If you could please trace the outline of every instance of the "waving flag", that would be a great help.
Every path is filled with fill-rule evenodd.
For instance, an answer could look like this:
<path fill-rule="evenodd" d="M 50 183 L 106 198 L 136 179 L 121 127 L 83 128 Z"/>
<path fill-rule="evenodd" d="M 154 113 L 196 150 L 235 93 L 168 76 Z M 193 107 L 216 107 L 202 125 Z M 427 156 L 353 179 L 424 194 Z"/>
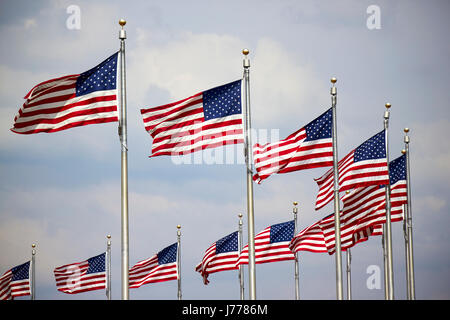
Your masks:
<path fill-rule="evenodd" d="M 233 270 L 240 268 L 236 264 L 238 257 L 239 259 L 238 236 L 238 230 L 226 236 L 215 242 L 206 250 L 201 263 L 200 263 L 195 267 L 195 271 L 199 272 L 202 276 L 205 284 L 209 284 L 208 275 L 220 271 Z"/>
<path fill-rule="evenodd" d="M 116 84 L 117 80 L 117 52 L 97 66 L 83 73 L 65 76 L 49 80 L 36 85 L 25 97 L 26 101 L 14 119 L 14 125 L 11 131 L 21 134 L 32 134 L 42 132 L 54 132 L 74 127 L 85 125 L 118 121 Z"/>
<path fill-rule="evenodd" d="M 16 297 L 22 296 L 31 295 L 30 284 L 30 261 L 15 267 L 9 270 L 3 274 L 0 278 L 0 300 L 6 300 L 13 299 Z"/>
<path fill-rule="evenodd" d="M 382 224 L 386 222 L 386 195 L 384 185 L 372 186 L 364 188 L 357 188 L 342 198 L 343 206 L 342 220 L 345 225 L 357 220 L 359 225 L 363 228 L 377 224 Z M 403 221 L 403 205 L 407 203 L 406 167 L 406 156 L 402 155 L 389 163 L 390 184 L 391 222 Z"/>
<path fill-rule="evenodd" d="M 332 135 L 332 109 L 330 109 L 304 127 L 293 133 L 283 140 L 273 143 L 268 143 L 264 145 L 254 144 L 253 151 L 256 173 L 252 178 L 259 183 L 274 173 L 284 173 L 306 169 L 331 166 L 333 165 Z"/>
<path fill-rule="evenodd" d="M 293 237 L 288 247 L 295 253 L 301 251 L 315 252 L 318 253 L 327 252 L 327 248 L 322 230 L 319 225 L 320 221 L 319 221 L 306 228 Z M 334 215 L 330 215 L 323 219 L 331 218 L 334 222 Z"/>
<path fill-rule="evenodd" d="M 146 131 L 153 137 L 151 157 L 165 155 L 182 155 L 205 149 L 231 144 L 243 143 L 242 111 L 241 104 L 241 79 L 194 95 L 185 99 L 172 103 L 156 107 L 141 110 Z"/>
<path fill-rule="evenodd" d="M 165 248 L 150 258 L 139 262 L 129 270 L 129 288 L 139 288 L 140 286 L 145 284 L 173 280 L 178 280 L 177 250 L 178 244 L 175 243 Z"/>
<path fill-rule="evenodd" d="M 342 249 L 353 246 L 357 243 L 367 240 L 369 236 L 382 235 L 382 224 L 386 223 L 386 197 L 384 185 L 358 188 L 341 198 L 344 205 L 341 214 L 341 243 Z M 390 200 L 391 204 L 391 222 L 403 221 L 403 206 L 407 201 L 406 176 L 406 157 L 403 155 L 390 162 L 389 167 L 391 190 Z M 323 230 L 328 249 L 330 254 L 334 252 L 335 247 L 334 223 L 328 222 L 322 222 L 321 226 Z"/>
<path fill-rule="evenodd" d="M 56 282 L 57 290 L 65 293 L 72 294 L 82 293 L 83 292 L 97 290 L 106 288 L 106 283 L 105 260 L 106 253 L 101 254 L 84 261 L 65 265 L 54 269 L 54 273 Z"/>
<path fill-rule="evenodd" d="M 294 260 L 296 255 L 289 249 L 289 245 L 294 235 L 295 225 L 294 220 L 273 225 L 266 228 L 255 236 L 255 264 L 259 264 L 278 261 L 289 260 Z M 243 249 L 238 260 L 237 265 L 244 264 L 248 264 L 248 244 Z"/>
<path fill-rule="evenodd" d="M 385 147 L 385 131 L 383 130 L 369 139 L 353 150 L 338 163 L 339 183 L 339 191 L 343 191 L 359 187 L 372 185 L 389 184 L 389 179 L 388 168 Z M 315 180 L 320 188 L 316 199 L 316 210 L 320 209 L 331 201 L 334 195 L 334 172 L 332 168 L 321 177 Z"/>
<path fill-rule="evenodd" d="M 358 243 L 363 242 L 368 240 L 370 236 L 381 235 L 382 233 L 382 226 L 378 224 L 369 226 L 363 226 L 358 224 L 358 221 L 354 221 L 353 223 L 341 223 L 340 236 L 341 234 L 341 250 L 345 251 Z M 322 219 L 319 223 L 325 242 L 327 251 L 331 256 L 335 251 L 335 234 L 334 213 L 331 218 L 326 219 Z"/>

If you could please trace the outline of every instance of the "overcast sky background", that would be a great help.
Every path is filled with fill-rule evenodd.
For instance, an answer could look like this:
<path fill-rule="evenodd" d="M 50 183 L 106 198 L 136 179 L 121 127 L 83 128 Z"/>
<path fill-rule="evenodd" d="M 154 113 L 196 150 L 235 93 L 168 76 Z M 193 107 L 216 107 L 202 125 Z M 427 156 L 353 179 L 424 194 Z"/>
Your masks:
<path fill-rule="evenodd" d="M 251 89 L 252 127 L 264 134 L 276 133 L 283 138 L 306 124 L 330 107 L 330 77 L 337 77 L 338 107 L 338 150 L 339 158 L 383 128 L 384 103 L 392 103 L 389 133 L 390 159 L 398 157 L 403 146 L 403 128 L 410 127 L 412 203 L 416 291 L 416 299 L 450 299 L 449 213 L 450 145 L 448 141 L 450 88 L 448 83 L 450 47 L 448 39 L 450 3 L 446 1 L 208 1 L 2 1 L 0 5 L 0 31 L 3 41 L 0 51 L 0 273 L 31 259 L 31 243 L 36 243 L 36 299 L 105 299 L 104 290 L 68 296 L 57 291 L 53 274 L 54 267 L 85 260 L 106 250 L 106 234 L 112 234 L 112 298 L 121 298 L 120 259 L 120 147 L 116 123 L 79 127 L 51 134 L 19 135 L 9 130 L 26 93 L 37 83 L 56 77 L 87 71 L 119 49 L 119 18 L 127 19 L 126 63 L 127 67 L 130 267 L 176 241 L 176 224 L 182 225 L 182 290 L 184 299 L 240 299 L 237 272 L 229 271 L 210 275 L 207 287 L 194 269 L 211 243 L 237 229 L 239 212 L 244 213 L 244 245 L 247 241 L 245 168 L 242 162 L 242 145 L 196 154 L 203 164 L 177 164 L 169 157 L 149 158 L 152 140 L 144 128 L 139 109 L 172 102 L 242 77 L 242 48 L 249 48 Z M 293 219 L 292 202 L 299 201 L 299 229 L 303 229 L 332 212 L 332 204 L 316 212 L 314 208 L 317 186 L 313 179 L 322 175 L 327 169 L 314 169 L 271 177 L 254 187 L 256 233 L 270 225 Z M 375 237 L 352 248 L 353 299 L 384 299 L 381 237 Z M 300 299 L 335 299 L 335 257 L 324 254 L 301 252 L 300 257 Z M 294 262 L 286 261 L 256 266 L 257 299 L 294 299 Z M 403 223 L 393 223 L 393 248 L 395 299 L 406 299 Z M 177 282 L 169 281 L 130 289 L 130 299 L 177 299 Z M 77 5 L 81 11 L 81 29 L 70 30 L 66 25 L 69 5 Z M 371 30 L 367 26 L 369 4 L 380 7 L 381 28 Z M 381 289 L 367 289 L 368 266 L 380 267 Z M 212 157 L 225 161 L 228 154 L 235 155 L 231 163 L 206 164 Z M 245 266 L 245 291 L 248 298 L 248 270 Z"/>

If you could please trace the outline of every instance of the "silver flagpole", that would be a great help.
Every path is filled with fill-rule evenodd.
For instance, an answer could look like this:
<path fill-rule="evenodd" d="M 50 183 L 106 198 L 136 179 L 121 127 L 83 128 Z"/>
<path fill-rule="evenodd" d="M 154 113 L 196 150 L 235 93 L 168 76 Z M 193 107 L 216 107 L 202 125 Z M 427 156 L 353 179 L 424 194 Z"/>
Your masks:
<path fill-rule="evenodd" d="M 106 261 L 106 287 L 106 292 L 107 300 L 111 300 L 111 235 L 107 235 L 107 242 Z"/>
<path fill-rule="evenodd" d="M 410 159 L 409 144 L 410 140 L 408 135 L 409 129 L 405 128 L 404 130 L 405 134 L 404 140 L 405 144 L 406 159 L 407 173 L 407 206 L 407 220 L 408 236 L 409 258 L 409 276 L 410 296 L 411 300 L 415 300 L 415 288 L 414 265 L 413 242 L 412 212 L 411 205 L 411 192 L 410 169 Z"/>
<path fill-rule="evenodd" d="M 32 249 L 31 254 L 32 252 L 31 263 L 31 300 L 35 300 L 35 264 L 36 246 L 37 245 L 33 244 L 31 245 Z"/>
<path fill-rule="evenodd" d="M 255 263 L 255 250 L 254 237 L 255 233 L 254 228 L 254 202 L 253 198 L 252 157 L 251 127 L 250 110 L 250 93 L 249 76 L 250 60 L 248 59 L 249 49 L 243 49 L 244 58 L 243 62 L 244 72 L 245 100 L 245 110 L 246 108 L 244 129 L 245 131 L 245 153 L 247 177 L 247 202 L 248 224 L 248 253 L 249 261 L 248 265 L 249 275 L 249 300 L 256 300 L 256 286 Z"/>
<path fill-rule="evenodd" d="M 386 242 L 386 226 L 384 223 L 382 226 L 382 239 L 381 237 L 382 245 L 383 258 L 384 268 L 384 286 L 385 300 L 388 300 L 389 294 L 389 289 L 388 276 L 387 269 L 388 269 L 387 265 Z"/>
<path fill-rule="evenodd" d="M 299 291 L 299 267 L 298 258 L 298 254 L 296 251 L 295 256 L 295 268 L 294 272 L 295 286 L 295 300 L 300 300 Z M 293 203 L 294 207 L 293 206 L 294 222 L 294 237 L 297 233 L 298 227 L 297 223 L 297 219 L 298 207 L 297 209 L 298 202 L 294 201 Z"/>
<path fill-rule="evenodd" d="M 120 45 L 120 76 L 121 80 L 120 85 L 121 98 L 120 96 L 121 114 L 119 128 L 119 134 L 121 142 L 121 247 L 122 255 L 121 259 L 122 267 L 122 300 L 129 300 L 129 239 L 128 216 L 128 168 L 127 153 L 128 149 L 127 144 L 127 121 L 126 98 L 126 85 L 125 62 L 125 45 L 126 33 L 123 28 L 127 22 L 121 18 L 119 23 L 122 28 L 119 33 Z"/>
<path fill-rule="evenodd" d="M 410 277 L 409 258 L 409 254 L 408 237 L 408 233 L 409 231 L 407 227 L 407 206 L 403 204 L 403 211 L 404 215 L 403 220 L 403 230 L 405 245 L 405 256 L 406 276 L 406 296 L 407 300 L 411 300 L 410 291 L 411 293 L 410 286 L 410 280 L 409 282 Z M 406 150 L 402 149 L 402 154 L 406 154 Z"/>
<path fill-rule="evenodd" d="M 352 260 L 351 252 L 350 248 L 347 248 L 346 253 L 347 269 L 346 267 L 347 277 L 347 300 L 352 300 L 352 296 L 351 279 L 351 258 Z"/>
<path fill-rule="evenodd" d="M 177 225 L 177 267 L 178 289 L 177 296 L 178 300 L 182 300 L 181 281 L 181 233 L 180 228 L 181 230 L 181 225 Z"/>
<path fill-rule="evenodd" d="M 242 227 L 243 223 L 242 218 L 243 217 L 242 213 L 237 214 L 239 218 L 238 231 L 238 239 L 239 255 L 242 251 L 243 244 L 242 241 Z M 241 263 L 239 266 L 239 273 L 240 293 L 240 300 L 244 300 L 245 299 L 244 292 L 244 279 L 243 266 Z"/>
<path fill-rule="evenodd" d="M 351 252 L 350 248 L 347 248 L 346 251 L 346 269 L 347 289 L 347 300 L 352 300 L 352 296 L 351 277 L 351 258 L 352 260 Z M 347 189 L 346 194 L 348 194 L 351 192 L 348 190 Z"/>
<path fill-rule="evenodd" d="M 333 77 L 331 80 L 332 85 L 330 93 L 331 93 L 332 108 L 333 118 L 333 124 L 332 137 L 334 179 L 334 209 L 335 231 L 335 246 L 336 250 L 335 254 L 336 268 L 336 294 L 338 300 L 343 300 L 342 260 L 341 245 L 340 220 L 339 180 L 338 165 L 337 140 L 337 125 L 336 112 L 337 90 L 335 84 L 337 80 Z"/>
<path fill-rule="evenodd" d="M 393 268 L 392 243 L 391 215 L 390 190 L 390 184 L 385 186 L 386 198 L 386 233 L 385 237 L 386 243 L 386 261 L 387 269 L 388 291 L 388 300 L 394 300 L 394 291 Z M 385 142 L 386 156 L 388 167 L 388 177 L 389 175 L 389 144 L 388 137 L 389 117 L 390 115 L 389 110 L 391 106 L 390 102 L 385 104 L 386 110 L 384 116 Z"/>

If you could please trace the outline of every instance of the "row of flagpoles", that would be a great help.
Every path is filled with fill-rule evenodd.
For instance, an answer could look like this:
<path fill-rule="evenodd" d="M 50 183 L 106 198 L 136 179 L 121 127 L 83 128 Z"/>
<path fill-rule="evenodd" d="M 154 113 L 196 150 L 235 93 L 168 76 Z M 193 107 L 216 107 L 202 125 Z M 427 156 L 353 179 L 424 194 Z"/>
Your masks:
<path fill-rule="evenodd" d="M 336 110 L 337 98 L 336 78 L 331 79 L 331 108 L 302 128 L 283 140 L 261 146 L 252 144 L 250 106 L 250 69 L 249 50 L 244 49 L 243 72 L 242 79 L 197 94 L 185 99 L 165 105 L 141 110 L 145 127 L 153 139 L 151 157 L 163 155 L 181 155 L 229 144 L 244 143 L 244 150 L 246 167 L 248 243 L 242 252 L 247 251 L 249 300 L 256 300 L 255 248 L 254 211 L 253 188 L 254 181 L 260 183 L 270 175 L 320 167 L 332 167 L 325 175 L 315 180 L 319 186 L 319 193 L 316 202 L 316 211 L 332 201 L 334 205 L 333 224 L 336 279 L 336 299 L 343 300 L 343 288 L 342 251 L 347 251 L 348 266 L 352 255 L 348 248 L 341 248 L 341 219 L 345 219 L 340 206 L 340 192 L 382 185 L 385 193 L 385 221 L 382 225 L 385 271 L 386 299 L 394 299 L 392 244 L 388 130 L 390 104 L 386 104 L 383 130 L 356 148 L 338 162 Z M 128 196 L 128 164 L 125 49 L 126 33 L 124 29 L 125 20 L 120 20 L 120 50 L 96 67 L 79 75 L 71 75 L 46 81 L 35 86 L 26 96 L 26 101 L 16 117 L 12 132 L 27 134 L 43 132 L 53 132 L 83 125 L 118 121 L 121 147 L 121 295 L 124 300 L 129 299 L 130 278 L 129 259 Z M 407 205 L 404 211 L 408 288 L 408 298 L 414 299 L 414 274 L 412 244 L 412 230 L 409 164 L 409 137 L 405 135 L 405 154 L 407 161 Z M 298 272 L 298 258 L 295 258 L 296 299 L 299 299 Z M 296 208 L 292 236 L 297 235 Z M 241 295 L 243 299 L 243 273 L 240 267 Z M 120 116 L 116 109 L 120 100 Z M 114 76 L 120 72 L 120 80 Z M 181 300 L 180 283 L 178 296 Z M 359 178 L 357 172 L 361 172 L 363 176 Z M 177 255 L 181 254 L 178 246 Z M 374 228 L 380 225 L 370 225 Z"/>
<path fill-rule="evenodd" d="M 303 251 L 334 253 L 336 249 L 328 246 L 328 241 L 322 236 L 323 241 L 311 241 L 311 236 L 317 236 L 317 232 L 311 232 L 316 223 L 298 232 L 297 224 L 298 202 L 293 202 L 294 220 L 270 226 L 255 236 L 255 240 L 258 241 L 255 263 L 257 264 L 287 260 L 294 260 L 295 264 L 294 278 L 295 282 L 295 299 L 299 301 L 299 277 L 298 252 Z M 107 235 L 107 252 L 80 262 L 68 264 L 54 269 L 54 274 L 58 291 L 69 294 L 74 294 L 96 290 L 105 289 L 107 299 L 111 301 L 111 236 Z M 203 277 L 204 284 L 209 284 L 208 275 L 217 272 L 238 269 L 238 274 L 240 290 L 240 299 L 244 300 L 243 264 L 248 264 L 248 245 L 242 249 L 242 214 L 239 214 L 238 230 L 216 241 L 206 250 L 202 260 L 194 269 Z M 150 258 L 138 262 L 129 270 L 130 276 L 129 288 L 138 288 L 145 284 L 164 281 L 177 280 L 178 287 L 177 294 L 178 301 L 182 299 L 181 286 L 181 225 L 177 225 L 177 242 L 163 249 Z M 30 295 L 33 301 L 35 297 L 35 267 L 36 246 L 32 244 L 31 260 L 8 271 L 0 278 L 0 299 L 9 299 L 21 296 Z M 347 258 L 347 299 L 352 299 L 351 288 L 351 258 L 350 247 L 361 241 L 367 240 L 369 236 L 379 235 L 374 231 L 346 248 Z M 414 290 L 410 284 L 415 284 L 407 278 L 407 299 L 414 299 Z M 408 270 L 410 257 L 408 247 L 411 243 L 405 238 L 406 258 L 406 265 Z M 411 276 L 414 272 L 407 271 L 407 277 Z M 322 220 L 331 221 L 330 216 Z M 407 202 L 403 201 L 401 205 L 405 206 Z M 407 221 L 405 216 L 404 222 L 406 226 Z M 410 235 L 405 231 L 405 237 Z M 400 221 L 397 217 L 394 221 Z"/>

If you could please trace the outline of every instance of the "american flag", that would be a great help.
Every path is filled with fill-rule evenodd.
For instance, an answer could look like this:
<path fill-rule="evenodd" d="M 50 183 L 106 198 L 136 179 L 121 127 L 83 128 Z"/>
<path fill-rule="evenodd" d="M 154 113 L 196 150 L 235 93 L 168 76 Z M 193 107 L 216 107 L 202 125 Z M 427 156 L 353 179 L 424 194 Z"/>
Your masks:
<path fill-rule="evenodd" d="M 364 227 L 359 225 L 357 221 L 353 223 L 342 223 L 342 220 L 340 225 L 341 245 L 341 250 L 345 251 L 358 243 L 363 242 L 368 240 L 370 236 L 381 235 L 382 233 L 382 226 L 378 224 Z M 335 250 L 335 230 L 334 213 L 328 218 L 322 219 L 319 223 L 324 238 L 327 251 L 330 255 L 334 254 Z"/>
<path fill-rule="evenodd" d="M 142 285 L 149 283 L 159 282 L 173 280 L 178 280 L 177 247 L 179 246 L 175 243 L 165 248 L 150 258 L 139 262 L 132 267 L 129 271 L 129 288 L 138 288 Z"/>
<path fill-rule="evenodd" d="M 268 143 L 263 145 L 255 144 L 253 150 L 256 173 L 252 178 L 259 183 L 274 173 L 284 173 L 306 169 L 331 166 L 333 165 L 332 135 L 332 109 L 330 109 L 302 128 L 287 137 L 283 140 L 273 143 Z"/>
<path fill-rule="evenodd" d="M 32 134 L 42 132 L 54 132 L 74 127 L 92 124 L 118 121 L 117 102 L 117 52 L 97 66 L 83 73 L 60 77 L 43 82 L 33 87 L 25 97 L 26 101 L 16 116 L 11 131 L 21 134 Z"/>
<path fill-rule="evenodd" d="M 386 207 L 385 185 L 379 185 L 377 186 L 362 187 L 354 190 L 342 197 L 343 207 L 341 214 L 341 245 L 343 249 L 350 247 L 360 242 L 367 240 L 369 236 L 382 235 L 382 224 L 386 223 Z M 406 156 L 402 155 L 389 163 L 389 171 L 391 192 L 390 196 L 391 210 L 391 222 L 403 221 L 403 205 L 407 203 L 406 170 Z M 321 224 L 330 255 L 335 249 L 334 223 L 327 222 Z"/>
<path fill-rule="evenodd" d="M 238 269 L 236 262 L 239 257 L 238 238 L 238 230 L 228 235 L 215 242 L 206 250 L 202 260 L 194 269 L 201 274 L 203 278 L 204 284 L 208 284 L 209 280 L 207 279 L 209 274 L 221 271 L 232 270 Z"/>
<path fill-rule="evenodd" d="M 25 263 L 18 266 L 14 267 L 3 274 L 0 278 L 0 300 L 9 300 L 21 296 L 31 295 L 30 284 L 30 261 Z"/>
<path fill-rule="evenodd" d="M 106 288 L 106 280 L 105 261 L 106 253 L 101 254 L 90 258 L 84 261 L 65 265 L 54 269 L 54 273 L 56 282 L 57 290 L 69 294 L 74 294 Z"/>
<path fill-rule="evenodd" d="M 320 221 L 319 221 L 309 226 L 301 231 L 296 235 L 292 239 L 288 247 L 294 252 L 304 251 L 320 253 L 327 252 L 327 248 L 322 230 L 319 225 Z"/>
<path fill-rule="evenodd" d="M 359 187 L 372 185 L 389 184 L 389 179 L 388 168 L 385 147 L 385 131 L 382 130 L 353 150 L 338 163 L 339 181 L 339 191 L 343 191 Z M 321 177 L 315 180 L 320 188 L 316 200 L 316 210 L 322 208 L 332 200 L 334 195 L 334 172 L 332 167 Z"/>
<path fill-rule="evenodd" d="M 295 225 L 294 220 L 273 225 L 266 228 L 255 236 L 255 264 L 259 264 L 278 261 L 289 260 L 294 260 L 296 255 L 289 249 L 289 245 L 294 235 Z M 237 265 L 244 264 L 248 264 L 248 244 L 243 249 L 238 260 Z"/>
<path fill-rule="evenodd" d="M 205 149 L 231 144 L 243 143 L 242 111 L 241 104 L 241 79 L 227 84 L 204 91 L 182 100 L 173 103 L 141 110 L 145 127 L 153 139 L 151 157 L 166 155 L 182 155 Z"/>

